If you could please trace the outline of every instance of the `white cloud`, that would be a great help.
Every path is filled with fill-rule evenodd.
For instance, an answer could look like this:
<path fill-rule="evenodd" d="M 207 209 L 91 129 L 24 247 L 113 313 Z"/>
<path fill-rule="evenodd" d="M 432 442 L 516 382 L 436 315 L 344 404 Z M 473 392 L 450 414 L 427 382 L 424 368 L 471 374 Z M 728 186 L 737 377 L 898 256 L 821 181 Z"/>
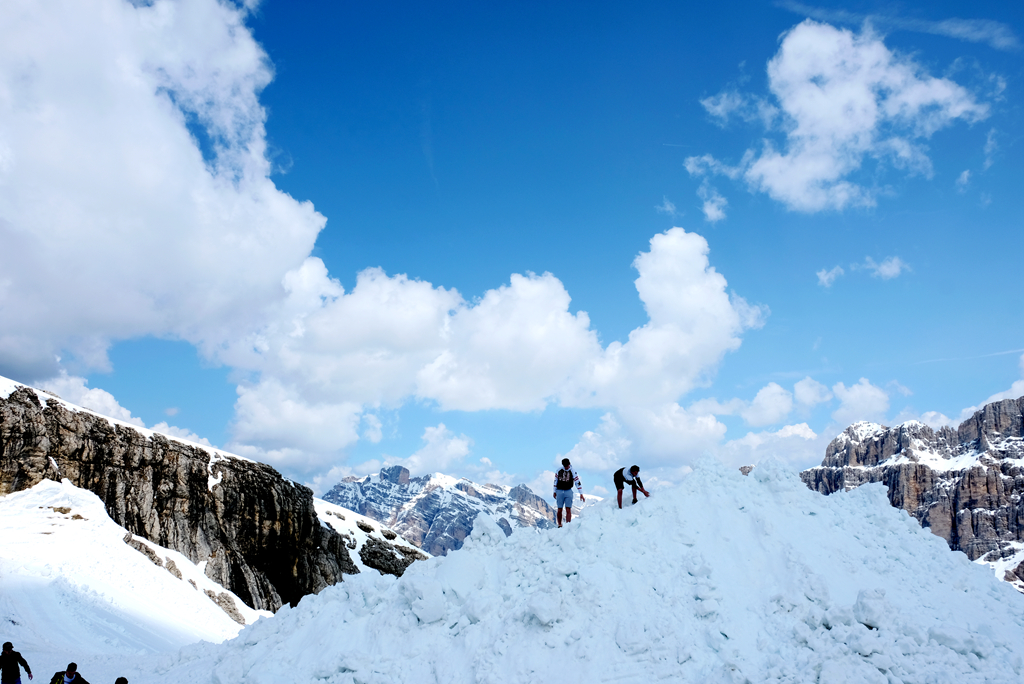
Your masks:
<path fill-rule="evenodd" d="M 380 442 L 383 437 L 382 423 L 379 417 L 373 414 L 364 414 L 361 419 L 366 426 L 363 432 L 363 439 L 375 444 Z"/>
<path fill-rule="evenodd" d="M 694 415 L 675 403 L 649 407 L 626 407 L 618 409 L 618 414 L 628 434 L 632 436 L 636 454 L 643 456 L 644 460 L 653 466 L 674 466 L 691 461 L 705 451 L 714 447 L 726 433 L 726 426 L 710 415 Z"/>
<path fill-rule="evenodd" d="M 39 388 L 52 393 L 64 400 L 108 417 L 142 428 L 146 428 L 144 421 L 132 415 L 128 409 L 120 405 L 112 394 L 100 388 L 88 388 L 86 378 L 68 375 L 66 371 L 62 371 L 57 377 L 38 383 Z M 206 446 L 213 446 L 208 440 L 186 429 L 160 422 L 148 428 L 155 432 Z"/>
<path fill-rule="evenodd" d="M 677 216 L 677 209 L 675 204 L 666 197 L 663 197 L 663 201 L 661 205 L 658 205 L 654 208 L 660 213 L 666 214 L 672 217 Z"/>
<path fill-rule="evenodd" d="M 170 425 L 166 422 L 161 422 L 154 425 L 150 428 L 155 432 L 179 439 L 210 447 L 214 446 L 208 439 L 204 438 L 189 430 Z"/>
<path fill-rule="evenodd" d="M 889 406 L 889 395 L 881 388 L 873 385 L 865 378 L 861 378 L 858 383 L 847 387 L 841 381 L 831 388 L 835 395 L 840 401 L 840 406 L 831 416 L 841 425 L 847 425 L 860 421 L 884 422 Z"/>
<path fill-rule="evenodd" d="M 246 7 L 209 0 L 139 3 L 99 0 L 94 4 L 0 4 L 0 269 L 0 310 L 0 373 L 28 379 L 55 377 L 64 369 L 108 369 L 107 349 L 115 341 L 149 335 L 190 341 L 208 360 L 231 367 L 241 376 L 229 449 L 274 465 L 289 475 L 320 483 L 358 439 L 380 440 L 379 413 L 418 399 L 446 409 L 536 411 L 553 404 L 609 409 L 622 421 L 631 416 L 630 438 L 669 453 L 669 437 L 718 433 L 715 419 L 689 415 L 674 403 L 687 392 L 710 381 L 725 353 L 739 348 L 744 331 L 761 326 L 769 311 L 728 291 L 726 279 L 709 264 L 707 241 L 678 227 L 656 236 L 635 260 L 637 290 L 649 318 L 624 341 L 602 346 L 585 312 L 571 312 L 569 292 L 553 274 L 513 274 L 507 283 L 467 302 L 457 291 L 373 268 L 362 271 L 350 292 L 331 276 L 320 259 L 309 256 L 325 218 L 277 189 L 271 180 L 260 92 L 273 76 L 266 56 L 245 26 Z M 118 416 L 112 396 L 101 410 Z M 420 460 L 441 459 L 426 450 Z"/>
<path fill-rule="evenodd" d="M 86 379 L 82 377 L 71 376 L 64 370 L 56 377 L 37 384 L 39 388 L 55 394 L 66 401 L 109 417 L 140 427 L 145 427 L 144 421 L 131 415 L 130 411 L 119 404 L 113 395 L 106 391 L 98 388 L 88 388 Z"/>
<path fill-rule="evenodd" d="M 605 470 L 617 468 L 619 463 L 631 458 L 631 441 L 624 436 L 621 426 L 610 412 L 602 416 L 600 426 L 594 431 L 588 431 L 583 434 L 579 441 L 565 456 L 570 459 L 574 467 L 592 470 Z"/>
<path fill-rule="evenodd" d="M 990 168 L 994 162 L 994 156 L 999 149 L 999 146 L 996 137 L 996 128 L 991 128 L 986 137 L 986 142 L 984 146 L 985 161 L 982 167 L 986 170 Z"/>
<path fill-rule="evenodd" d="M 712 224 L 718 222 L 726 217 L 725 210 L 728 202 L 715 188 L 711 186 L 707 179 L 704 179 L 698 189 L 697 193 L 703 203 L 701 208 L 706 220 Z"/>
<path fill-rule="evenodd" d="M 802 406 L 808 408 L 830 400 L 833 396 L 826 386 L 814 380 L 808 376 L 794 385 L 794 395 L 797 402 Z"/>
<path fill-rule="evenodd" d="M 748 150 L 739 166 L 749 189 L 764 192 L 793 210 L 809 212 L 875 204 L 875 191 L 852 180 L 868 158 L 916 174 L 931 176 L 931 165 L 921 141 L 958 120 L 974 122 L 988 117 L 988 106 L 977 102 L 970 92 L 948 79 L 932 77 L 910 59 L 893 53 L 867 28 L 860 35 L 807 19 L 784 35 L 779 52 L 768 63 L 769 89 L 778 102 L 786 138 L 780 151 L 776 143 L 766 139 L 760 152 Z M 693 175 L 732 170 L 709 155 L 687 159 L 687 169 Z"/>
<path fill-rule="evenodd" d="M 876 263 L 871 257 L 866 257 L 863 267 L 871 272 L 871 276 L 886 280 L 892 279 L 899 276 L 902 272 L 911 270 L 909 265 L 898 257 L 888 257 L 880 263 Z"/>
<path fill-rule="evenodd" d="M 1020 46 L 1020 42 L 1010 26 L 1001 22 L 985 19 L 969 19 L 953 18 L 937 21 L 891 15 L 861 14 L 842 9 L 837 10 L 815 7 L 791 0 L 782 0 L 778 5 L 794 12 L 820 20 L 841 23 L 852 23 L 858 25 L 866 23 L 880 28 L 913 31 L 945 36 L 971 42 L 987 43 L 993 48 L 1001 50 L 1017 50 Z"/>
<path fill-rule="evenodd" d="M 791 412 L 793 404 L 793 394 L 772 381 L 759 391 L 749 406 L 741 412 L 741 416 L 749 424 L 756 427 L 774 424 L 780 422 Z"/>
<path fill-rule="evenodd" d="M 457 436 L 442 423 L 435 426 L 426 428 L 422 436 L 424 446 L 407 458 L 401 459 L 386 458 L 386 465 L 400 464 L 404 466 L 416 475 L 444 471 L 463 460 L 470 453 L 473 442 L 470 438 L 463 434 Z"/>
<path fill-rule="evenodd" d="M 844 271 L 841 266 L 836 266 L 829 270 L 823 269 L 815 273 L 820 285 L 826 288 L 830 287 L 838 277 L 844 275 Z"/>
<path fill-rule="evenodd" d="M 971 175 L 969 170 L 964 170 L 956 180 L 955 185 L 957 192 L 963 194 L 968 186 L 970 181 L 970 175 Z"/>
<path fill-rule="evenodd" d="M 717 448 L 714 452 L 717 458 L 732 467 L 755 464 L 764 458 L 773 457 L 802 468 L 820 464 L 827 445 L 827 440 L 813 431 L 805 422 L 793 425 L 787 425 L 776 431 L 751 432 L 740 438 L 729 441 Z"/>
<path fill-rule="evenodd" d="M 0 370 L 32 379 L 56 376 L 58 354 L 81 370 L 109 368 L 106 352 L 112 340 L 149 335 L 183 338 L 212 350 L 238 330 L 249 329 L 267 304 L 279 297 L 282 275 L 307 257 L 325 220 L 308 202 L 300 203 L 276 189 L 270 180 L 264 128 L 265 114 L 257 96 L 273 75 L 265 55 L 244 24 L 246 9 L 213 0 L 143 3 L 100 0 L 94 3 L 58 2 L 44 6 L 17 2 L 0 3 L 0 240 L 0 270 L 6 282 L 0 293 L 5 325 L 0 330 Z M 213 143 L 205 160 L 186 123 L 191 119 Z"/>

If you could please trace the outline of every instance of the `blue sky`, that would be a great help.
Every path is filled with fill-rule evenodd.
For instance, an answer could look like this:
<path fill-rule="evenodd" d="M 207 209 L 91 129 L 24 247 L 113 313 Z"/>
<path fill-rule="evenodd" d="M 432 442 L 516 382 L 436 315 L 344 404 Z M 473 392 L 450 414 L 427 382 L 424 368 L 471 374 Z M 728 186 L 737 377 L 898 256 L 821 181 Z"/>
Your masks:
<path fill-rule="evenodd" d="M 989 398 L 1024 394 L 1024 326 L 1020 263 L 1024 251 L 1021 144 L 1022 19 L 1013 3 L 744 3 L 690 7 L 677 3 L 530 3 L 500 8 L 472 3 L 262 3 L 253 8 L 200 0 L 133 5 L 100 0 L 45 14 L 31 4 L 7 6 L 0 69 L 0 359 L 0 373 L 109 413 L 256 457 L 319 489 L 390 462 L 504 483 L 543 482 L 559 456 L 569 453 L 591 483 L 602 484 L 609 469 L 636 461 L 657 479 L 674 481 L 704 452 L 736 465 L 773 455 L 802 468 L 820 461 L 826 443 L 854 419 L 952 424 Z"/>

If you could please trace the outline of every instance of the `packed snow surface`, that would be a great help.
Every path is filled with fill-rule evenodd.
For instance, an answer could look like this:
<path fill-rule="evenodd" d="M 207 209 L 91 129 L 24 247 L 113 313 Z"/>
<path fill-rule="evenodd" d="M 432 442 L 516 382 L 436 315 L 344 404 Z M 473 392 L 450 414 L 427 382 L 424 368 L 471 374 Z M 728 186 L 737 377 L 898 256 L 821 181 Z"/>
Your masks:
<path fill-rule="evenodd" d="M 219 642 L 235 636 L 241 627 L 204 592 L 227 593 L 183 555 L 138 538 L 165 566 L 159 566 L 142 553 L 124 542 L 126 530 L 111 520 L 97 495 L 69 484 L 45 480 L 30 489 L 0 497 L 0 627 L 4 641 L 11 640 L 37 673 L 48 675 L 75 659 L 82 667 L 83 676 L 94 681 L 111 681 L 121 673 L 125 658 L 171 651 L 200 640 Z M 235 596 L 230 595 L 240 616 L 250 623 L 270 613 L 250 609 Z M 165 568 L 171 560 L 181 579 Z"/>
<path fill-rule="evenodd" d="M 660 490 L 638 504 L 619 511 L 611 500 L 589 508 L 587 517 L 558 530 L 518 530 L 508 539 L 492 519 L 481 516 L 462 551 L 412 565 L 400 580 L 364 572 L 244 629 L 237 638 L 219 645 L 199 644 L 140 662 L 140 680 L 168 682 L 321 682 L 327 684 L 460 683 L 508 684 L 564 678 L 581 682 L 779 682 L 925 684 L 1020 681 L 1024 670 L 1024 597 L 927 531 L 905 513 L 890 506 L 879 484 L 828 497 L 813 493 L 781 465 L 763 462 L 747 477 L 706 460 L 677 488 Z"/>

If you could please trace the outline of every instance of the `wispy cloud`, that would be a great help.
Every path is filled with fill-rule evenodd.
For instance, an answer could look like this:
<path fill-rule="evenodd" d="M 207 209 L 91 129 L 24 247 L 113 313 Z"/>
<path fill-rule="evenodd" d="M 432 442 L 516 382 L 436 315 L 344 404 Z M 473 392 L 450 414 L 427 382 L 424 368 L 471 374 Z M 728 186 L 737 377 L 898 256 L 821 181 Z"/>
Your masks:
<path fill-rule="evenodd" d="M 930 20 L 879 14 L 864 14 L 841 10 L 828 9 L 811 6 L 792 0 L 781 0 L 775 5 L 789 11 L 822 21 L 837 23 L 862 25 L 866 22 L 885 30 L 903 30 L 944 36 L 975 43 L 986 43 L 994 49 L 1008 51 L 1019 49 L 1022 45 L 1011 27 L 1001 22 L 985 19 L 970 19 L 952 18 L 941 20 Z"/>
<path fill-rule="evenodd" d="M 673 217 L 677 215 L 677 206 L 666 197 L 664 195 L 662 204 L 655 206 L 656 211 Z"/>
<path fill-rule="evenodd" d="M 816 273 L 818 279 L 819 285 L 826 288 L 830 288 L 831 286 L 838 277 L 844 275 L 845 271 L 842 267 L 838 265 L 829 270 L 822 269 Z"/>
<path fill-rule="evenodd" d="M 870 257 L 866 257 L 864 263 L 860 267 L 870 271 L 872 276 L 885 280 L 893 279 L 899 276 L 902 272 L 911 270 L 909 265 L 898 257 L 891 256 L 884 259 L 881 263 L 877 263 Z"/>
<path fill-rule="evenodd" d="M 965 192 L 967 187 L 969 184 L 971 175 L 969 170 L 964 170 L 957 179 L 955 183 L 956 190 L 961 194 Z"/>
<path fill-rule="evenodd" d="M 994 161 L 994 155 L 1000 149 L 996 137 L 997 133 L 995 127 L 989 131 L 986 138 L 986 142 L 984 146 L 985 159 L 983 168 L 986 170 L 990 168 Z"/>
<path fill-rule="evenodd" d="M 698 189 L 698 195 L 703 202 L 702 207 L 702 211 L 705 216 L 705 220 L 711 223 L 716 223 L 726 217 L 725 210 L 728 203 L 726 199 L 705 179 Z"/>

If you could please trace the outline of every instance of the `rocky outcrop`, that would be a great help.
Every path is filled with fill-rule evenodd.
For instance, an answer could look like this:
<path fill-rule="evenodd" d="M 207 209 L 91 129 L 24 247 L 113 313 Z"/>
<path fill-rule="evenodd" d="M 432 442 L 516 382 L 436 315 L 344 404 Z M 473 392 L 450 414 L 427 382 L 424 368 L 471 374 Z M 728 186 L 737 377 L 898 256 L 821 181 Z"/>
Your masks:
<path fill-rule="evenodd" d="M 956 550 L 963 551 L 972 560 L 995 561 L 1024 540 L 1024 397 L 988 404 L 954 430 L 946 426 L 937 430 L 915 421 L 890 428 L 870 423 L 856 423 L 829 444 L 822 465 L 800 473 L 808 487 L 824 494 L 849 490 L 867 482 L 882 482 L 887 488 L 891 504 L 908 512 Z"/>
<path fill-rule="evenodd" d="M 554 526 L 554 510 L 524 484 L 513 488 L 490 484 L 481 485 L 439 474 L 412 478 L 409 470 L 401 466 L 382 468 L 378 476 L 348 477 L 322 497 L 327 501 L 357 512 L 391 527 L 406 539 L 431 555 L 445 555 L 451 550 L 459 549 L 473 528 L 473 520 L 481 511 L 493 515 L 507 535 L 516 527 L 531 527 L 548 528 Z"/>
<path fill-rule="evenodd" d="M 73 485 L 92 491 L 102 499 L 111 518 L 133 534 L 179 552 L 197 564 L 204 562 L 206 574 L 253 608 L 274 611 L 341 580 L 344 573 L 359 573 L 341 536 L 321 523 L 314 512 L 312 490 L 287 480 L 269 466 L 138 429 L 83 410 L 26 387 L 19 387 L 0 400 L 0 495 L 26 489 L 45 479 L 69 479 Z"/>

